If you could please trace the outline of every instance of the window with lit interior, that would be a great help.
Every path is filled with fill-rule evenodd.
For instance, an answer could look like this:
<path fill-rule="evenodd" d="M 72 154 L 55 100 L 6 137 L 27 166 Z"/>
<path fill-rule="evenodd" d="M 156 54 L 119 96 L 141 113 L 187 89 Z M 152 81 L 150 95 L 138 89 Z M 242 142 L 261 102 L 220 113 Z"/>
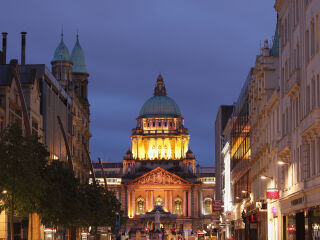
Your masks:
<path fill-rule="evenodd" d="M 180 215 L 182 214 L 182 200 L 180 198 L 176 198 L 174 202 L 174 212 L 175 214 Z"/>
<path fill-rule="evenodd" d="M 204 201 L 204 214 L 207 215 L 212 214 L 212 199 L 210 198 L 206 198 Z"/>
<path fill-rule="evenodd" d="M 140 197 L 139 197 L 136 202 L 136 214 L 139 215 L 144 213 L 144 199 Z"/>
<path fill-rule="evenodd" d="M 156 197 L 155 204 L 157 206 L 163 206 L 163 202 L 162 198 L 158 197 L 157 199 Z"/>

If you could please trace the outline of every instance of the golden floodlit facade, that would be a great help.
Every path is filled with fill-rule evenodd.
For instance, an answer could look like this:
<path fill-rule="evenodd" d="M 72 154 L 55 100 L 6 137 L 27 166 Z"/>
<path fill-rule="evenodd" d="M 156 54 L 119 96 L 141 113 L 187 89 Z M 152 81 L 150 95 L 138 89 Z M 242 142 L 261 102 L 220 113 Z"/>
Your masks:
<path fill-rule="evenodd" d="M 213 167 L 201 167 L 196 164 L 196 159 L 189 145 L 190 136 L 187 128 L 184 127 L 184 120 L 178 106 L 173 99 L 167 96 L 165 85 L 162 76 L 159 75 L 154 91 L 154 95 L 144 103 L 137 118 L 137 126 L 132 131 L 131 137 L 132 149 L 128 150 L 123 160 L 120 172 L 106 170 L 107 180 L 108 188 L 114 190 L 121 202 L 123 211 L 128 216 L 128 220 L 122 229 L 122 233 L 139 234 L 151 233 L 157 230 L 157 213 L 160 229 L 168 236 L 174 233 L 186 236 L 196 235 L 197 230 L 205 230 L 212 221 L 212 202 L 214 198 L 215 174 Z M 119 179 L 115 178 L 118 173 Z M 110 163 L 105 163 L 105 167 Z"/>

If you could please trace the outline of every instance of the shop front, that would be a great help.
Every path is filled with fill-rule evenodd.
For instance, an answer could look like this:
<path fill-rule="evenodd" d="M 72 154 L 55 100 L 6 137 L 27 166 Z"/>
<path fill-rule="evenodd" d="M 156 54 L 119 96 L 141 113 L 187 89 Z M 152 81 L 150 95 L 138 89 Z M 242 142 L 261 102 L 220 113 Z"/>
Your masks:
<path fill-rule="evenodd" d="M 238 219 L 234 221 L 234 231 L 233 235 L 235 239 L 239 240 L 243 240 L 247 239 L 245 237 L 245 222 L 244 224 L 243 219 Z"/>
<path fill-rule="evenodd" d="M 247 207 L 245 213 L 244 211 L 242 215 L 244 220 L 245 226 L 245 239 L 256 240 L 267 240 L 267 226 L 268 228 L 267 221 L 267 211 L 265 211 L 266 207 L 266 203 L 257 202 L 259 203 L 258 205 L 254 202 Z M 261 205 L 258 209 L 257 205 L 258 206 Z"/>

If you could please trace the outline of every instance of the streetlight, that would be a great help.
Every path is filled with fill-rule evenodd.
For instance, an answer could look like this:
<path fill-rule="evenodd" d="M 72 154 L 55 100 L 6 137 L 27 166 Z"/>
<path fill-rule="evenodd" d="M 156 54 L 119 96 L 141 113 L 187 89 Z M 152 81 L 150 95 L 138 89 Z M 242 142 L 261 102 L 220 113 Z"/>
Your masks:
<path fill-rule="evenodd" d="M 210 223 L 207 227 L 207 228 L 210 232 L 210 239 L 212 239 L 212 229 L 214 229 L 214 225 Z"/>
<path fill-rule="evenodd" d="M 285 161 L 280 160 L 276 163 L 278 163 L 278 165 L 289 165 L 289 163 Z"/>
<path fill-rule="evenodd" d="M 266 175 L 262 175 L 259 177 L 263 180 L 268 179 L 273 180 L 273 177 L 265 176 Z"/>

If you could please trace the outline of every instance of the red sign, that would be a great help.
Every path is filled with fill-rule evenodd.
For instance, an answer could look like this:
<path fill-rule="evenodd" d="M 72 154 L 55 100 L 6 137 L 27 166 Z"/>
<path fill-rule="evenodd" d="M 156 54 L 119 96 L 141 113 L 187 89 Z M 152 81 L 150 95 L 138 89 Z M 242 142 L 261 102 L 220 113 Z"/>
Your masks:
<path fill-rule="evenodd" d="M 220 200 L 214 200 L 212 204 L 212 208 L 214 212 L 221 212 L 223 211 L 222 204 L 223 206 L 223 202 Z"/>
<path fill-rule="evenodd" d="M 269 188 L 266 193 L 267 200 L 268 199 L 279 199 L 279 190 L 275 188 Z"/>

